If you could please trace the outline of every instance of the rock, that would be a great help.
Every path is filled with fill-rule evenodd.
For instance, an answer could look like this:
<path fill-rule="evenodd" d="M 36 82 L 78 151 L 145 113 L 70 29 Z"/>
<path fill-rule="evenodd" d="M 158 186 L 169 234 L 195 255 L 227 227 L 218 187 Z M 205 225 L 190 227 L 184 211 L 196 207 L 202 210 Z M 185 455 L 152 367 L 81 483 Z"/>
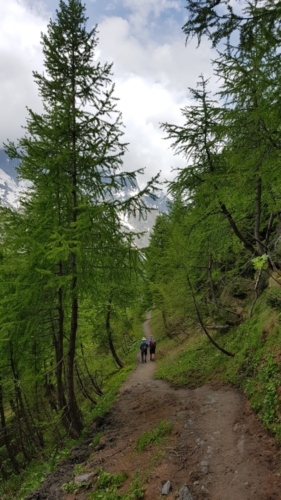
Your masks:
<path fill-rule="evenodd" d="M 180 489 L 177 493 L 175 498 L 178 500 L 194 500 L 194 499 L 190 491 L 190 490 L 187 485 L 182 486 Z"/>
<path fill-rule="evenodd" d="M 208 462 L 204 460 L 202 460 L 200 466 L 201 464 L 201 470 L 204 474 L 208 474 L 209 467 L 208 466 Z"/>
<path fill-rule="evenodd" d="M 80 483 L 82 485 L 87 485 L 91 479 L 93 475 L 92 471 L 91 473 L 86 473 L 75 476 L 74 481 L 76 483 Z"/>
<path fill-rule="evenodd" d="M 164 485 L 161 492 L 162 495 L 168 495 L 170 491 L 171 488 L 171 484 L 169 480 L 164 484 Z"/>

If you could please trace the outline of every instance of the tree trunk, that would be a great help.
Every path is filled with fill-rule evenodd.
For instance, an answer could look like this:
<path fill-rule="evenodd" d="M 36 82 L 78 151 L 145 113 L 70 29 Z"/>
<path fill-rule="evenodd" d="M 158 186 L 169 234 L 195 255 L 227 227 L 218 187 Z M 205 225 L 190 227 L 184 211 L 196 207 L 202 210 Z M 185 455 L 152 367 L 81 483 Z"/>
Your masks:
<path fill-rule="evenodd" d="M 112 295 L 111 293 L 110 296 L 109 301 L 107 306 L 106 323 L 106 329 L 110 350 L 113 357 L 113 358 L 119 367 L 122 368 L 125 366 L 124 364 L 119 358 L 115 349 L 112 338 L 112 332 L 110 324 L 111 311 Z"/>
<path fill-rule="evenodd" d="M 84 384 L 81 376 L 79 371 L 77 363 L 75 363 L 75 368 L 77 377 L 81 390 L 82 393 L 85 398 L 90 400 L 93 404 L 94 405 L 96 405 L 96 401 L 92 398 Z"/>
<path fill-rule="evenodd" d="M 260 229 L 261 207 L 261 201 L 262 183 L 260 175 L 258 173 L 257 177 L 256 192 L 256 202 L 255 217 L 255 221 L 254 234 L 257 246 L 257 250 L 259 255 L 263 255 L 264 254 L 266 250 L 262 244 L 260 240 Z"/>
<path fill-rule="evenodd" d="M 3 435 L 3 439 L 7 450 L 7 453 L 11 462 L 13 469 L 16 474 L 20 474 L 20 468 L 18 463 L 15 457 L 12 449 L 10 443 L 10 439 L 6 424 L 5 414 L 3 400 L 3 391 L 1 381 L 1 377 L 0 380 L 0 413 L 1 427 Z"/>
<path fill-rule="evenodd" d="M 223 203 L 219 202 L 221 209 L 222 212 L 227 219 L 230 225 L 230 226 L 235 234 L 243 244 L 246 249 L 250 251 L 253 255 L 256 255 L 256 250 L 252 244 L 245 238 L 238 228 L 234 220 L 233 219 L 231 214 Z"/>
<path fill-rule="evenodd" d="M 58 333 L 56 349 L 56 368 L 57 390 L 58 406 L 60 410 L 67 408 L 66 407 L 66 401 L 64 393 L 63 382 L 63 376 L 62 378 L 63 370 L 63 344 L 64 322 L 63 299 L 63 292 L 61 286 L 58 291 Z M 62 276 L 62 262 L 59 262 L 58 266 L 58 270 L 59 276 Z"/>
<path fill-rule="evenodd" d="M 209 255 L 208 269 L 208 273 L 210 281 L 211 294 L 212 298 L 212 302 L 216 305 L 217 305 L 215 293 L 213 280 L 212 275 L 212 268 L 213 260 L 211 252 Z"/>
<path fill-rule="evenodd" d="M 97 395 L 102 396 L 103 394 L 103 392 L 98 381 L 96 379 L 90 372 L 84 355 L 84 350 L 82 342 L 81 344 L 81 349 L 84 365 L 85 368 L 88 376 L 93 386 L 94 390 L 94 391 Z"/>
<path fill-rule="evenodd" d="M 26 413 L 21 392 L 19 376 L 16 370 L 15 364 L 14 362 L 12 345 L 10 342 L 10 359 L 11 367 L 14 379 L 14 386 L 16 402 L 16 405 L 14 405 L 14 411 L 16 415 L 18 422 L 18 427 L 20 438 L 20 442 L 22 451 L 26 459 L 31 460 L 31 455 L 27 451 L 24 444 L 23 433 L 23 429 L 22 422 L 24 422 L 27 432 L 26 441 L 34 448 L 34 442 L 33 435 L 34 433 L 30 426 L 28 415 Z"/>
<path fill-rule="evenodd" d="M 69 341 L 67 379 L 67 387 L 68 409 L 70 419 L 73 430 L 79 435 L 83 427 L 81 416 L 77 403 L 75 395 L 74 376 L 74 365 L 76 346 L 76 340 L 78 324 L 78 309 L 77 286 L 77 269 L 76 254 L 73 250 L 70 255 L 71 281 L 71 321 Z M 75 88 L 76 82 L 74 55 L 74 46 L 72 52 L 72 116 L 71 131 L 72 153 L 72 167 L 71 171 L 72 193 L 72 225 L 73 231 L 76 231 L 77 215 L 77 176 L 76 153 L 76 120 L 75 116 L 76 108 L 75 98 L 76 92 Z M 74 240 L 77 238 L 74 234 Z"/>

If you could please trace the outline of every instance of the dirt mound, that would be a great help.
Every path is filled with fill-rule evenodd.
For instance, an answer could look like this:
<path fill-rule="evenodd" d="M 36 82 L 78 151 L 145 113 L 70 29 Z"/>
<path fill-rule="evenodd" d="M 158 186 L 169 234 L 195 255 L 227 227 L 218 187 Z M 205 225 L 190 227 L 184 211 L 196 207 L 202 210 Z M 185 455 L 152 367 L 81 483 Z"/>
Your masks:
<path fill-rule="evenodd" d="M 155 500 L 159 498 L 173 499 L 181 486 L 187 484 L 192 500 L 208 499 L 213 500 L 276 500 L 281 498 L 281 478 L 279 472 L 279 456 L 275 441 L 269 437 L 251 410 L 245 397 L 230 387 L 216 387 L 208 385 L 194 390 L 188 389 L 175 390 L 163 381 L 154 380 L 155 363 L 149 361 L 145 364 L 138 364 L 136 369 L 121 389 L 118 398 L 112 407 L 110 414 L 100 421 L 95 422 L 88 438 L 83 445 L 76 446 L 71 457 L 54 474 L 50 475 L 40 489 L 27 497 L 28 500 L 55 500 L 59 499 L 72 500 L 85 500 L 90 490 L 81 489 L 73 494 L 64 493 L 61 489 L 61 485 L 71 480 L 74 463 L 82 463 L 88 472 L 92 472 L 101 466 L 106 472 L 117 473 L 126 471 L 129 476 L 124 486 L 125 490 L 136 472 L 140 473 L 145 482 L 145 500 Z M 152 443 L 141 452 L 136 452 L 136 442 L 144 432 L 155 428 L 161 419 L 173 423 L 172 433 L 160 444 L 156 446 Z M 93 434 L 103 430 L 103 436 L 94 451 L 89 447 Z M 170 494 L 161 498 L 161 491 L 164 483 L 169 480 L 172 487 Z M 144 323 L 144 332 L 148 335 L 148 324 Z"/>

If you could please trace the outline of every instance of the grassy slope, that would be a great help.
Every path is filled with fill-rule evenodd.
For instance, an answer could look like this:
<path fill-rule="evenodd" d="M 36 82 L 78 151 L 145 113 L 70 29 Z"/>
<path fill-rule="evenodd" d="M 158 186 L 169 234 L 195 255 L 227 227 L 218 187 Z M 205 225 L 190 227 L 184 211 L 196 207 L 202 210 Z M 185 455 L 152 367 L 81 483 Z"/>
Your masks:
<path fill-rule="evenodd" d="M 104 360 L 108 370 L 104 375 L 104 384 L 103 388 L 104 396 L 98 399 L 96 406 L 90 405 L 88 401 L 84 401 L 83 407 L 85 428 L 80 440 L 66 439 L 63 448 L 54 447 L 53 449 L 49 447 L 43 456 L 30 462 L 24 471 L 18 476 L 13 476 L 7 481 L 0 481 L 0 498 L 3 499 L 23 500 L 28 493 L 38 488 L 48 473 L 53 472 L 59 465 L 62 459 L 67 458 L 70 454 L 72 447 L 82 441 L 87 433 L 87 426 L 95 417 L 103 415 L 109 411 L 111 405 L 114 401 L 117 393 L 119 389 L 135 367 L 135 352 L 137 344 L 133 344 L 127 355 L 122 354 L 122 359 L 127 365 L 121 370 L 117 368 L 114 364 L 110 355 Z M 140 324 L 136 331 L 140 337 L 142 330 Z"/>
<path fill-rule="evenodd" d="M 225 333 L 211 332 L 213 336 L 219 345 L 236 355 L 232 358 L 224 355 L 213 346 L 202 331 L 198 330 L 186 335 L 178 335 L 172 339 L 168 339 L 161 335 L 163 327 L 160 315 L 155 310 L 151 323 L 153 334 L 159 339 L 157 353 L 157 368 L 156 377 L 166 380 L 178 387 L 184 386 L 197 387 L 209 382 L 219 381 L 223 383 L 229 383 L 243 390 L 249 399 L 252 407 L 258 414 L 265 427 L 275 434 L 277 439 L 281 441 L 281 326 L 278 311 L 269 304 L 272 292 L 269 288 L 260 298 L 255 306 L 253 318 L 245 319 L 241 325 Z"/>

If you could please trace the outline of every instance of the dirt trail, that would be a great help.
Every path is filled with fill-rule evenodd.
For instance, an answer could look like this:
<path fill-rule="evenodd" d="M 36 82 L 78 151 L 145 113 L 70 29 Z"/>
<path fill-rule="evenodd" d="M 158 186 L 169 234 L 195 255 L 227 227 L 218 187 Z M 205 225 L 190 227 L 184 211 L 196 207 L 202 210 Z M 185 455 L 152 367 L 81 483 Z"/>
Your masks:
<path fill-rule="evenodd" d="M 186 389 L 175 390 L 165 382 L 153 379 L 153 375 L 156 368 L 155 363 L 149 361 L 145 364 L 138 363 L 136 369 L 119 391 L 119 396 L 106 418 L 97 422 L 91 432 L 103 429 L 103 436 L 98 445 L 89 457 L 80 458 L 87 470 L 93 472 L 99 465 L 109 472 L 128 471 L 130 481 L 136 471 L 146 471 L 146 486 L 145 500 L 156 500 L 160 498 L 175 499 L 178 489 L 186 483 L 189 489 L 188 500 L 208 499 L 213 500 L 266 500 L 281 499 L 281 484 L 279 454 L 273 439 L 269 437 L 251 410 L 245 397 L 230 387 L 213 386 L 207 385 L 194 390 Z M 63 494 L 60 488 L 61 484 L 70 480 L 74 463 L 78 460 L 72 457 L 71 464 L 66 464 L 46 481 L 38 491 L 26 497 L 30 500 L 56 499 L 73 500 L 82 500 L 87 498 L 87 490 L 81 490 L 74 494 Z M 135 453 L 135 442 L 146 431 L 155 427 L 162 418 L 173 422 L 173 429 L 170 437 L 166 439 L 159 449 L 152 445 L 141 453 Z M 162 486 L 167 480 L 171 481 L 172 489 L 168 496 L 161 496 Z M 145 321 L 143 328 L 146 336 L 149 336 L 149 324 Z M 85 446 L 89 449 L 90 436 Z"/>

